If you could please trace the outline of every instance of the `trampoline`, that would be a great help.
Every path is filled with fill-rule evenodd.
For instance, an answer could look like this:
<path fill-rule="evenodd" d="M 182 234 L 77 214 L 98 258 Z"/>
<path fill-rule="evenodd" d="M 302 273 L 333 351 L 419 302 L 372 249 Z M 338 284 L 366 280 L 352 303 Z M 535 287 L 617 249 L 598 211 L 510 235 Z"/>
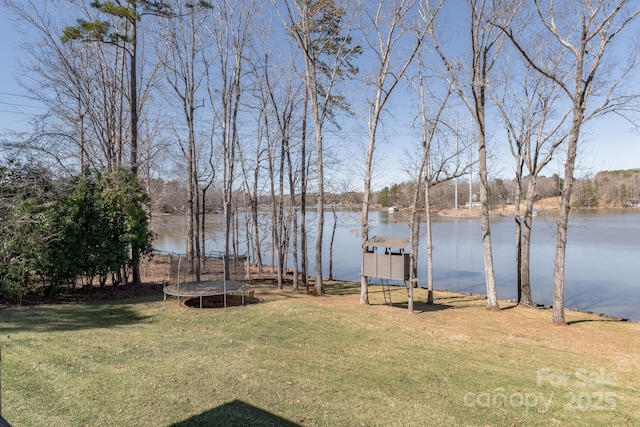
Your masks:
<path fill-rule="evenodd" d="M 199 298 L 200 304 L 200 308 L 202 308 L 202 301 L 203 297 L 207 297 L 223 295 L 226 308 L 226 294 L 240 294 L 243 298 L 244 305 L 244 297 L 249 289 L 249 285 L 243 282 L 231 280 L 221 280 L 219 281 L 189 282 L 185 283 L 168 285 L 163 288 L 164 296 L 164 303 L 166 304 L 167 295 L 177 297 L 179 306 L 181 297 L 190 298 Z"/>
<path fill-rule="evenodd" d="M 181 298 L 194 299 L 199 298 L 199 307 L 203 309 L 203 298 L 208 297 L 222 296 L 224 308 L 227 308 L 227 295 L 233 295 L 240 296 L 243 306 L 245 302 L 245 298 L 249 295 L 249 284 L 243 280 L 250 279 L 249 275 L 245 274 L 248 260 L 246 256 L 238 256 L 230 257 L 229 269 L 225 274 L 225 268 L 222 258 L 217 254 L 212 254 L 202 258 L 198 266 L 198 260 L 194 258 L 190 259 L 181 254 L 169 254 L 168 277 L 163 288 L 163 306 L 166 307 L 167 296 L 177 297 L 179 307 Z"/>

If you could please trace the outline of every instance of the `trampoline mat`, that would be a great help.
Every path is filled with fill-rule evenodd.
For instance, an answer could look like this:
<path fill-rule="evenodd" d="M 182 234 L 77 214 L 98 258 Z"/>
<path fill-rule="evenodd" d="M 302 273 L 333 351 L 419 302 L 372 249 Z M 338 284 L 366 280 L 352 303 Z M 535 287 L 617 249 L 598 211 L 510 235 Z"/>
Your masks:
<path fill-rule="evenodd" d="M 213 281 L 191 282 L 180 284 L 179 286 L 172 284 L 164 287 L 163 292 L 168 295 L 179 297 L 188 297 L 213 296 L 231 292 L 244 291 L 248 289 L 249 287 L 246 283 L 232 280 L 225 281 Z"/>

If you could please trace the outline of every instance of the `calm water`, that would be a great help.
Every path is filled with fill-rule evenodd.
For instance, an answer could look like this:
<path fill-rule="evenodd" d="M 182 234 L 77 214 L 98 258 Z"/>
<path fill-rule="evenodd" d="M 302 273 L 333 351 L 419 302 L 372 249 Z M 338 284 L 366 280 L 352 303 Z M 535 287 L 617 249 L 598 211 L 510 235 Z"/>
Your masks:
<path fill-rule="evenodd" d="M 640 211 L 628 209 L 573 213 L 569 231 L 566 264 L 565 289 L 565 307 L 602 313 L 640 321 Z M 480 224 L 478 219 L 449 219 L 437 218 L 433 224 L 434 260 L 434 287 L 438 290 L 451 290 L 484 294 L 485 286 Z M 555 247 L 554 217 L 541 215 L 534 218 L 531 262 L 531 277 L 533 298 L 536 303 L 551 305 L 553 297 L 553 266 Z M 361 255 L 358 218 L 359 212 L 339 212 L 334 248 L 333 274 L 337 279 L 359 281 Z M 504 218 L 492 222 L 492 238 L 496 281 L 500 298 L 516 299 L 516 277 L 514 247 L 514 219 Z M 159 250 L 185 253 L 185 221 L 183 216 L 154 217 L 154 226 L 157 236 L 154 247 Z M 371 216 L 372 230 L 370 236 L 409 237 L 409 229 L 400 213 L 373 212 Z M 223 223 L 221 216 L 211 216 L 208 222 L 209 233 L 206 250 L 222 250 Z M 332 213 L 326 213 L 324 238 L 325 242 L 323 258 L 325 277 L 328 276 L 328 250 L 333 218 Z M 424 233 L 422 229 L 418 275 L 422 286 L 426 286 L 426 250 Z M 315 228 L 315 212 L 307 215 L 311 233 Z M 311 249 L 315 238 L 312 232 L 309 237 Z M 265 255 L 264 262 L 269 263 L 271 258 Z"/>

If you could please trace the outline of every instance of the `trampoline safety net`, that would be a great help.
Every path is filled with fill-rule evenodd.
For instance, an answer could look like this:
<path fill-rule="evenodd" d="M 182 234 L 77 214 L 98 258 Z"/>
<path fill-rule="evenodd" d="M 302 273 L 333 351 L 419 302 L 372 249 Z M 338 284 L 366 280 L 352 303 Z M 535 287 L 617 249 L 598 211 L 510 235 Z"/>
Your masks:
<path fill-rule="evenodd" d="M 226 264 L 224 256 L 221 252 L 214 252 L 199 259 L 195 257 L 188 257 L 182 254 L 172 253 L 168 255 L 168 272 L 164 287 L 165 301 L 167 295 L 176 297 L 199 298 L 202 308 L 202 298 L 222 295 L 224 299 L 224 306 L 226 307 L 226 297 L 230 294 L 239 294 L 243 296 L 248 291 L 250 279 L 248 261 L 246 255 L 229 256 Z"/>

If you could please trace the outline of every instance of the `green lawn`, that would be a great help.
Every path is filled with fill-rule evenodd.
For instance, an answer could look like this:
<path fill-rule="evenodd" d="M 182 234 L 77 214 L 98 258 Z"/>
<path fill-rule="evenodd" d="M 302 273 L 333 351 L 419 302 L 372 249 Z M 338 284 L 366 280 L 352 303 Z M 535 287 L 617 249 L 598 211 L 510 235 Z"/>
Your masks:
<path fill-rule="evenodd" d="M 485 301 L 479 297 L 437 292 L 435 307 L 417 303 L 415 315 L 402 308 L 404 290 L 393 291 L 394 307 L 384 305 L 378 287 L 372 287 L 372 306 L 359 306 L 356 285 L 340 283 L 328 286 L 327 296 L 317 297 L 260 287 L 255 292 L 264 302 L 242 307 L 197 310 L 177 307 L 173 300 L 164 308 L 160 297 L 116 302 L 38 306 L 0 311 L 0 345 L 2 349 L 2 414 L 15 426 L 96 426 L 311 425 L 325 426 L 498 425 L 640 425 L 640 324 L 613 320 L 582 313 L 568 313 L 569 327 L 552 327 L 550 310 L 526 310 L 505 302 L 501 313 L 485 311 Z"/>

